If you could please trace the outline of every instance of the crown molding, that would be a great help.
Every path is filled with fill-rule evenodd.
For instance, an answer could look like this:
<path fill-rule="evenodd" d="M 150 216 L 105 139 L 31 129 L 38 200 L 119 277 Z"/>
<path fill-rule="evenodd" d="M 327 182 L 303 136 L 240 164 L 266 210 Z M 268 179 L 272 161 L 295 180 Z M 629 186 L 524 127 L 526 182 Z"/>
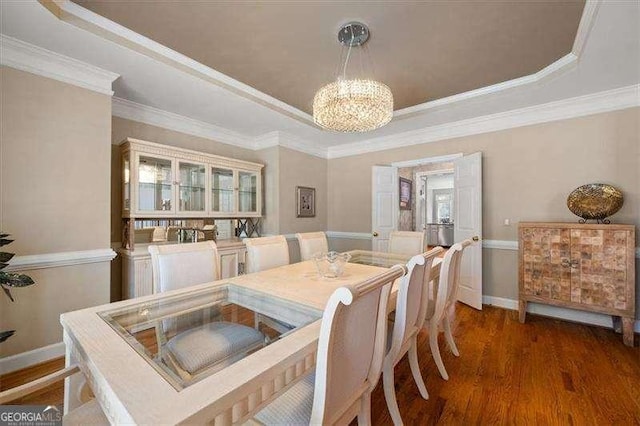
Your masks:
<path fill-rule="evenodd" d="M 584 7 L 582 15 L 572 49 L 572 53 L 576 55 L 579 59 L 585 45 L 594 23 L 596 14 L 599 9 L 602 0 L 587 0 Z"/>
<path fill-rule="evenodd" d="M 113 95 L 112 82 L 120 76 L 117 74 L 86 63 L 34 45 L 5 35 L 0 33 L 0 64 L 6 66 L 66 83 L 111 96 Z"/>
<path fill-rule="evenodd" d="M 87 30 L 99 36 L 152 58 L 217 86 L 223 89 L 255 102 L 303 123 L 315 127 L 312 116 L 286 103 L 213 69 L 148 38 L 68 0 L 39 0 L 39 2 L 59 19 L 82 29 Z"/>
<path fill-rule="evenodd" d="M 148 124 L 179 132 L 188 134 L 247 149 L 254 149 L 252 139 L 245 136 L 222 127 L 166 111 L 153 107 L 141 104 L 114 96 L 112 103 L 112 114 L 118 117 Z"/>
<path fill-rule="evenodd" d="M 253 149 L 257 150 L 264 149 L 275 146 L 280 146 L 321 158 L 326 159 L 327 157 L 327 148 L 319 146 L 315 143 L 295 136 L 285 132 L 279 131 L 275 131 L 266 134 L 254 139 Z"/>
<path fill-rule="evenodd" d="M 253 144 L 253 150 L 260 150 L 280 145 L 279 144 L 279 131 L 273 131 L 260 136 L 254 139 Z"/>
<path fill-rule="evenodd" d="M 325 159 L 327 159 L 328 152 L 326 147 L 320 146 L 316 143 L 302 139 L 285 132 L 279 132 L 279 146 L 302 152 L 307 154 Z"/>
<path fill-rule="evenodd" d="M 402 147 L 503 130 L 524 126 L 556 121 L 640 106 L 640 84 L 625 87 L 533 106 L 424 128 L 418 130 L 347 144 L 328 147 L 328 159 L 350 156 Z"/>
<path fill-rule="evenodd" d="M 640 106 L 640 84 L 616 89 L 499 113 L 428 127 L 421 129 L 343 145 L 336 145 L 326 148 L 315 143 L 281 131 L 274 131 L 255 138 L 243 135 L 218 126 L 123 99 L 114 97 L 112 110 L 114 116 L 132 120 L 252 150 L 260 150 L 275 146 L 281 146 L 321 158 L 330 159 L 351 156 L 462 137 L 561 120 Z"/>

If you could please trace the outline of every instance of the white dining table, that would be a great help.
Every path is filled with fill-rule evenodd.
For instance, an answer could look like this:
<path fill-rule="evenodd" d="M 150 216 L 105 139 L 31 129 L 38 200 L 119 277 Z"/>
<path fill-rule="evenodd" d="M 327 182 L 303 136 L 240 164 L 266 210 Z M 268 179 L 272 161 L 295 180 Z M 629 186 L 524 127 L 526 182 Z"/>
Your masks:
<path fill-rule="evenodd" d="M 385 271 L 390 265 L 373 266 L 369 264 L 347 263 L 343 275 L 337 278 L 319 278 L 313 261 L 306 261 L 264 271 L 145 297 L 108 304 L 63 314 L 60 321 L 63 326 L 67 365 L 78 364 L 83 374 L 68 378 L 65 384 L 65 412 L 82 404 L 80 392 L 86 379 L 109 422 L 119 424 L 154 424 L 209 423 L 224 425 L 244 422 L 280 393 L 314 368 L 322 312 L 330 296 L 337 287 L 355 284 Z M 284 337 L 224 368 L 182 388 L 171 382 L 132 341 L 130 324 L 114 325 L 114 318 L 127 322 L 137 315 L 142 318 L 156 311 L 156 319 L 178 305 L 182 309 L 205 298 L 209 301 L 219 295 L 229 302 L 293 325 L 295 329 Z M 358 251 L 352 258 L 371 256 L 371 252 Z M 440 262 L 434 262 L 433 273 L 437 274 Z"/>

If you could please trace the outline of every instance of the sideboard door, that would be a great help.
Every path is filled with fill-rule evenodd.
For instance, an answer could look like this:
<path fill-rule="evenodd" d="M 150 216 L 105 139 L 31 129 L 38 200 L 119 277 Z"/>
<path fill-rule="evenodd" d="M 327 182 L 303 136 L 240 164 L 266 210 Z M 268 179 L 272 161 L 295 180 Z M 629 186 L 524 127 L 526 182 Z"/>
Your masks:
<path fill-rule="evenodd" d="M 629 268 L 627 264 L 629 257 L 628 246 L 635 246 L 627 240 L 634 237 L 630 231 L 622 230 L 571 229 L 572 301 L 590 306 L 626 310 L 630 307 L 626 288 L 627 288 Z"/>

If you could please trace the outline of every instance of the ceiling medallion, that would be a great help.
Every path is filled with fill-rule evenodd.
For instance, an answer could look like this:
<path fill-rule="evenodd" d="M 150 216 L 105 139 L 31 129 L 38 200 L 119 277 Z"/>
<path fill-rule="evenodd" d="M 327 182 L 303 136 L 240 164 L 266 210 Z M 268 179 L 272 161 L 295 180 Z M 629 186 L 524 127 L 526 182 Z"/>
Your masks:
<path fill-rule="evenodd" d="M 313 115 L 315 123 L 325 129 L 340 132 L 365 132 L 377 129 L 385 125 L 393 118 L 393 96 L 389 87 L 382 83 L 368 78 L 355 78 L 347 79 L 346 73 L 353 48 L 361 48 L 361 55 L 368 54 L 365 44 L 369 37 L 369 31 L 365 24 L 357 22 L 350 22 L 342 27 L 338 34 L 338 40 L 343 46 L 343 51 L 347 49 L 346 56 L 336 80 L 320 88 L 314 97 L 313 106 Z"/>

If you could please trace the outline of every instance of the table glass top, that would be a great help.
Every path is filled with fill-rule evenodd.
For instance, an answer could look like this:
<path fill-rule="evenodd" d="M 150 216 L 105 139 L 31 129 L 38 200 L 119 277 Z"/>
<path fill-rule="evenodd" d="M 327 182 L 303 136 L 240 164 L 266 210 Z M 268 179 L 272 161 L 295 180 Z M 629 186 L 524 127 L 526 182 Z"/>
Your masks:
<path fill-rule="evenodd" d="M 349 262 L 352 263 L 389 268 L 397 264 L 405 265 L 410 260 L 412 256 L 392 253 L 358 250 L 357 250 L 347 252 L 351 255 Z"/>
<path fill-rule="evenodd" d="M 322 312 L 313 308 L 230 284 L 224 283 L 209 288 L 180 295 L 164 297 L 98 313 L 122 338 L 178 391 L 216 372 L 278 340 L 304 326 L 321 318 Z M 253 324 L 257 313 L 260 321 L 257 331 Z"/>

